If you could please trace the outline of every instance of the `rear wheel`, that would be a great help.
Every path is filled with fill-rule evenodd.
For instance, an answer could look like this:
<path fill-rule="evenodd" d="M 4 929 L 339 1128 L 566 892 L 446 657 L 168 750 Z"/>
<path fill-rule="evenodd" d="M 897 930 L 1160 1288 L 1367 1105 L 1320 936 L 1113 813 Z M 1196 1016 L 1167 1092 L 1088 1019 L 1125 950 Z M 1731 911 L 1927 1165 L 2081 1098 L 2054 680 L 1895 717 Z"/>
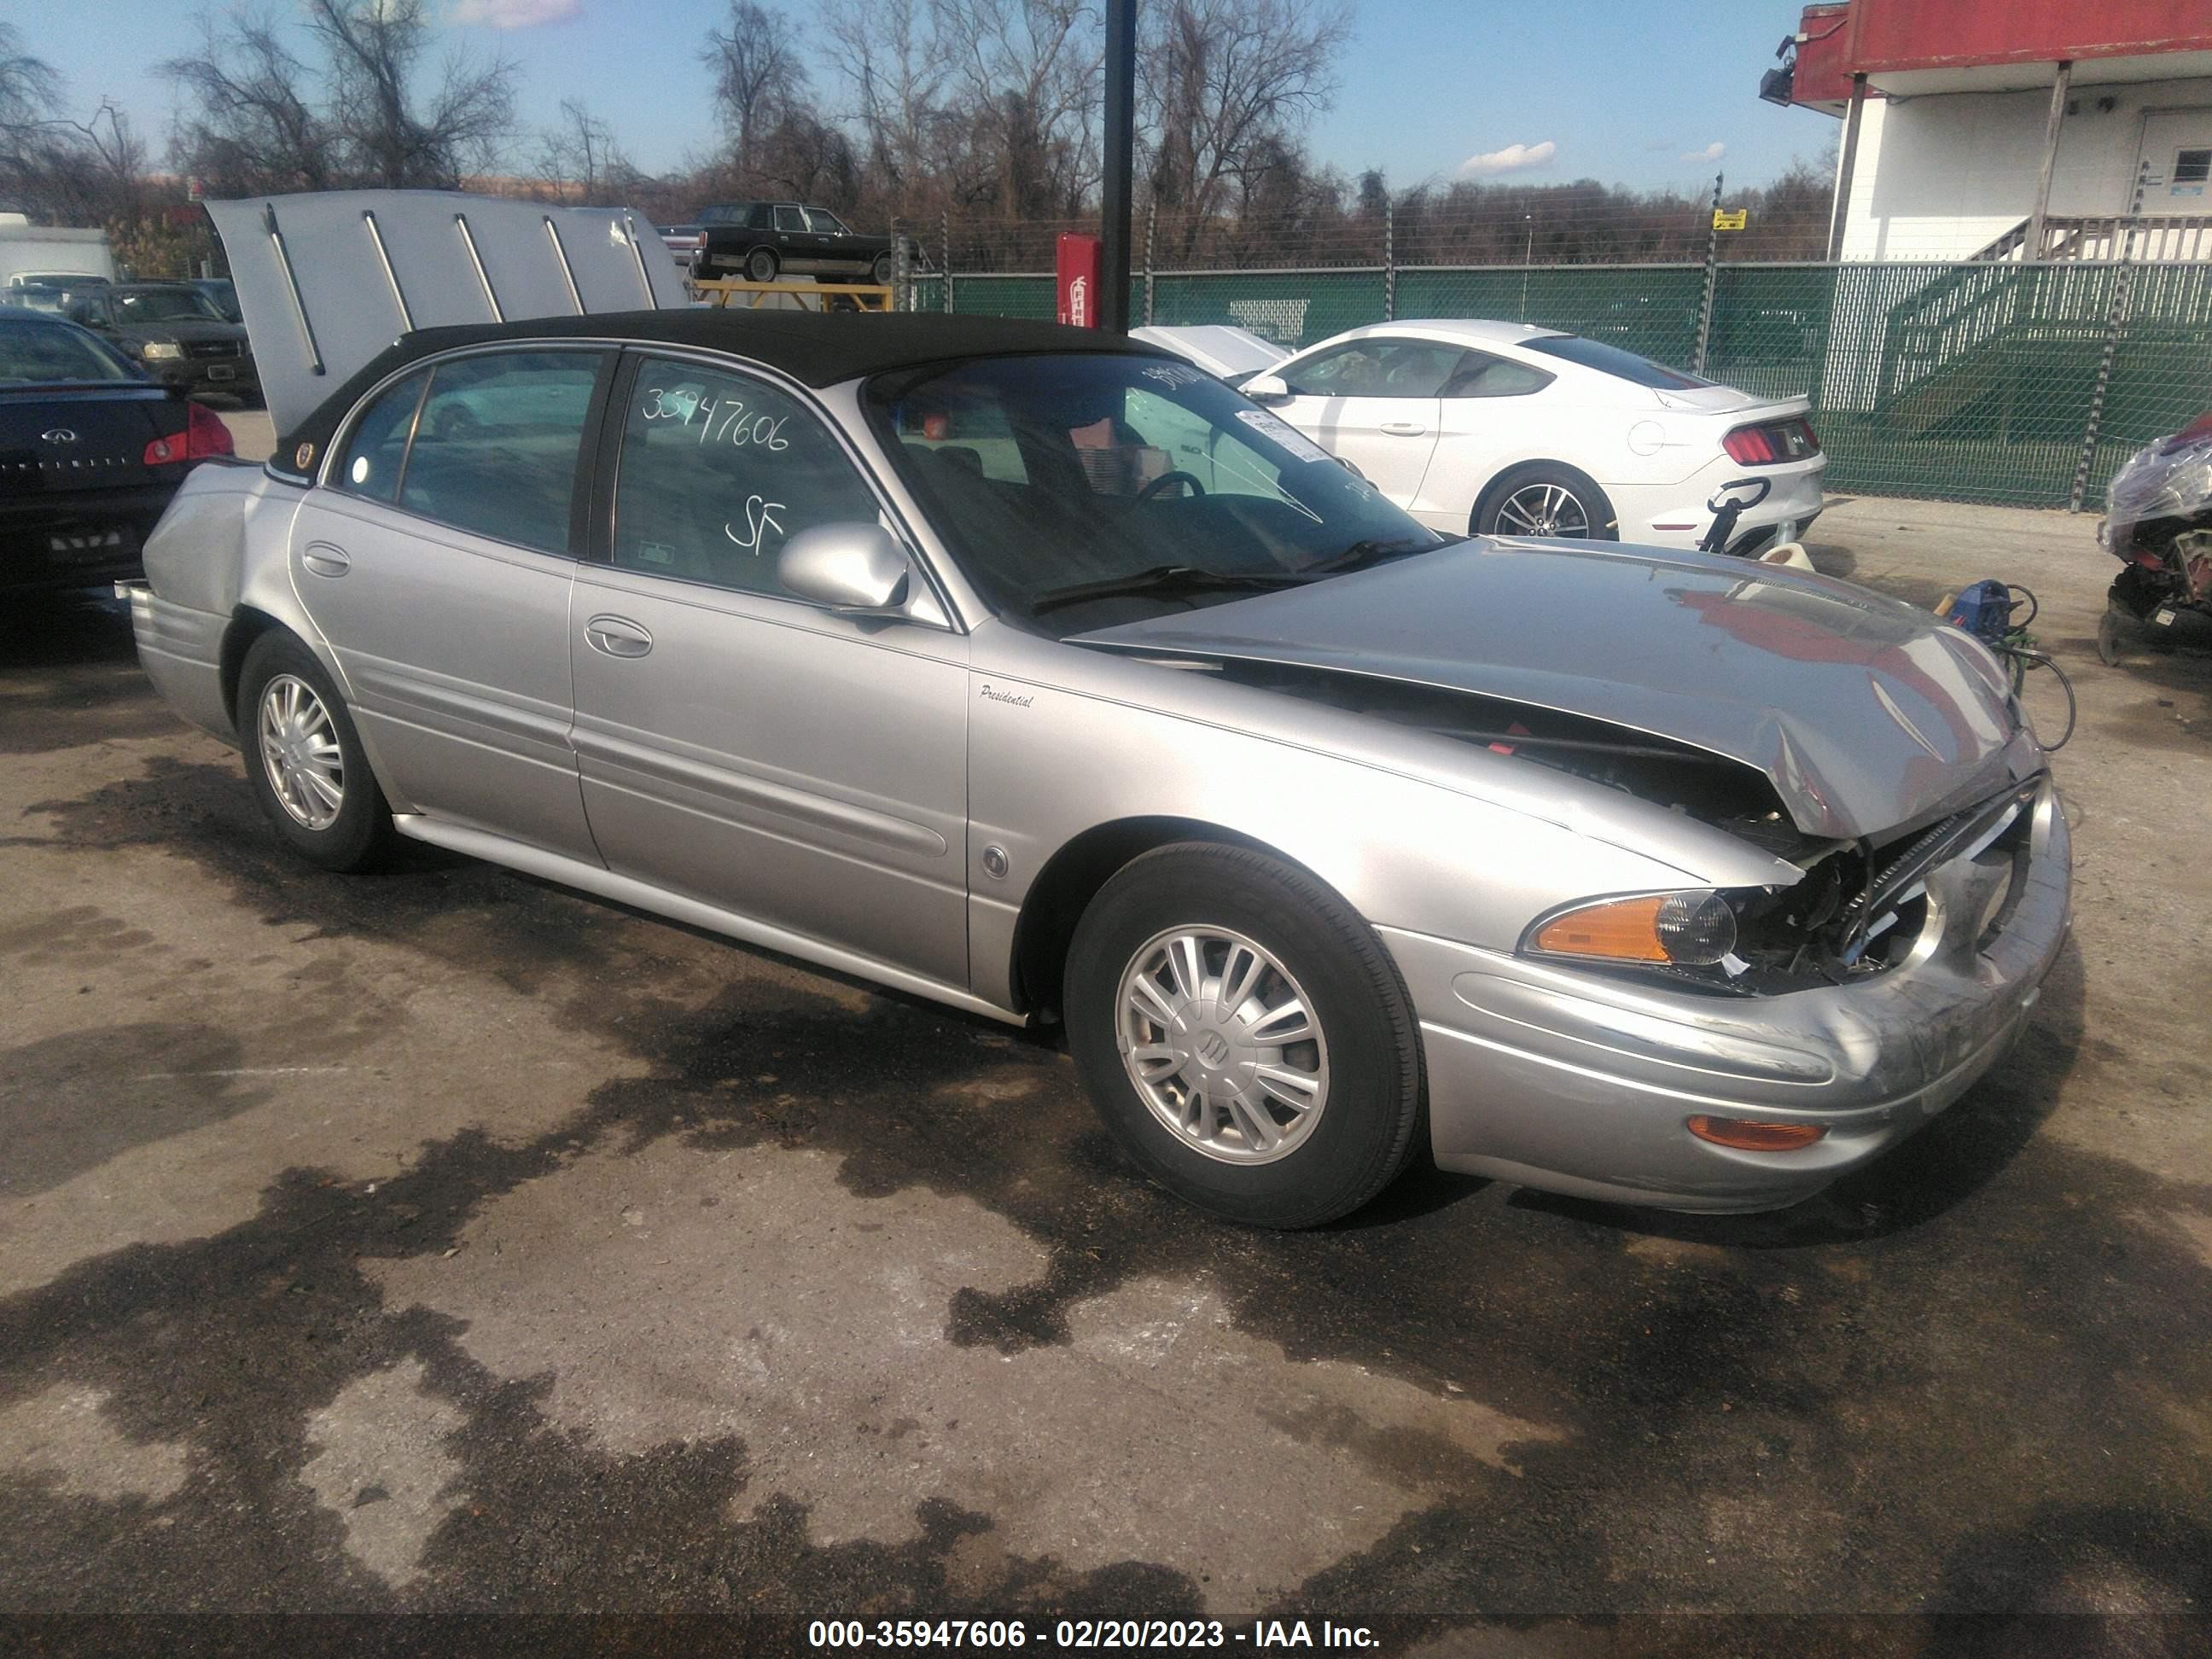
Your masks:
<path fill-rule="evenodd" d="M 756 247 L 746 256 L 745 269 L 747 278 L 757 283 L 768 283 L 775 280 L 779 268 L 778 257 L 773 250 L 764 247 Z"/>
<path fill-rule="evenodd" d="M 1317 1225 L 1360 1208 L 1401 1170 L 1421 1113 L 1421 1067 L 1413 1022 L 1395 969 L 1370 930 L 1340 899 L 1309 875 L 1267 855 L 1242 848 L 1187 842 L 1145 854 L 1111 878 L 1085 912 L 1069 950 L 1064 1003 L 1071 1049 L 1085 1085 L 1114 1139 L 1145 1174 L 1190 1202 L 1236 1222 L 1286 1229 Z"/>
<path fill-rule="evenodd" d="M 1540 463 L 1514 468 L 1494 481 L 1477 504 L 1470 527 L 1474 534 L 1582 539 L 1618 540 L 1617 516 L 1612 504 L 1595 482 L 1576 469 L 1553 463 Z"/>
<path fill-rule="evenodd" d="M 889 251 L 876 256 L 872 267 L 872 275 L 874 283 L 878 286 L 889 286 L 893 283 L 896 270 L 895 255 Z"/>
<path fill-rule="evenodd" d="M 388 807 L 367 761 L 357 732 L 325 670 L 304 644 L 288 633 L 272 629 L 253 641 L 241 666 L 237 714 L 238 730 L 245 742 L 249 782 L 278 836 L 299 855 L 329 870 L 349 871 L 372 866 L 389 849 L 394 833 Z"/>

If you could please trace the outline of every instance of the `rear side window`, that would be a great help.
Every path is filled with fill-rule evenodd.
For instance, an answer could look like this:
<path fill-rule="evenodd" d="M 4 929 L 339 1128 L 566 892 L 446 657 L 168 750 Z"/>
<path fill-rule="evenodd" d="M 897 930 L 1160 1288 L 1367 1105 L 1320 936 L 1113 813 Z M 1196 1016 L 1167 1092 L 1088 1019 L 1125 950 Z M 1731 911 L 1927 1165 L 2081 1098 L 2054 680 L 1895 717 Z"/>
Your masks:
<path fill-rule="evenodd" d="M 1467 352 L 1443 387 L 1441 395 L 1447 398 L 1475 398 L 1523 396 L 1541 390 L 1557 377 L 1548 373 L 1521 363 L 1471 350 Z"/>
<path fill-rule="evenodd" d="M 1657 389 L 1685 389 L 1708 386 L 1715 383 L 1684 371 L 1671 368 L 1619 348 L 1576 336 L 1535 337 L 1519 343 L 1525 349 L 1601 372 L 1642 386 Z"/>
<path fill-rule="evenodd" d="M 592 351 L 491 353 L 441 363 L 434 369 L 416 418 L 401 479 L 398 506 L 454 527 L 547 553 L 568 553 L 572 503 L 592 390 L 604 355 Z"/>
<path fill-rule="evenodd" d="M 805 216 L 799 206 L 780 205 L 775 209 L 775 228 L 781 232 L 805 232 L 807 228 Z"/>
<path fill-rule="evenodd" d="M 335 487 L 344 492 L 388 503 L 396 501 L 403 464 L 416 410 L 429 374 L 424 372 L 410 375 L 391 386 L 374 401 L 356 424 L 346 449 L 331 478 Z"/>
<path fill-rule="evenodd" d="M 641 363 L 629 400 L 617 482 L 613 562 L 621 568 L 767 594 L 784 595 L 776 574 L 777 557 L 788 537 L 823 524 L 879 522 L 877 498 L 825 425 L 798 400 L 767 383 L 677 361 L 648 359 Z"/>

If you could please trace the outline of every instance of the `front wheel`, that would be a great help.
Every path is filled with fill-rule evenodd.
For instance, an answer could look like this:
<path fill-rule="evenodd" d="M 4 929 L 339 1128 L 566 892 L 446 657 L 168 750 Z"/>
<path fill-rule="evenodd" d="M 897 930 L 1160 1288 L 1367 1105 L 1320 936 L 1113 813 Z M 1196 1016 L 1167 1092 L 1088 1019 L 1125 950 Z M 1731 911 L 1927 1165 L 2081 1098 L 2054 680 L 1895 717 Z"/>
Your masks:
<path fill-rule="evenodd" d="M 1542 463 L 1515 468 L 1494 481 L 1477 504 L 1470 527 L 1472 534 L 1555 538 L 1617 540 L 1619 522 L 1613 506 L 1595 483 L 1579 471 L 1558 464 Z"/>
<path fill-rule="evenodd" d="M 388 850 L 394 833 L 390 812 L 348 712 L 319 659 L 294 635 L 273 629 L 256 639 L 247 651 L 240 673 L 237 714 L 250 784 L 278 836 L 299 855 L 328 870 L 348 871 L 370 866 Z"/>
<path fill-rule="evenodd" d="M 1109 880 L 1085 912 L 1068 951 L 1064 1000 L 1070 1047 L 1084 1085 L 1121 1150 L 1152 1179 L 1198 1206 L 1243 1224 L 1282 1228 L 1313 1227 L 1351 1212 L 1373 1199 L 1405 1166 L 1422 1111 L 1421 1063 L 1413 1020 L 1395 969 L 1371 931 L 1337 896 L 1306 873 L 1257 851 L 1185 842 L 1139 857 Z"/>

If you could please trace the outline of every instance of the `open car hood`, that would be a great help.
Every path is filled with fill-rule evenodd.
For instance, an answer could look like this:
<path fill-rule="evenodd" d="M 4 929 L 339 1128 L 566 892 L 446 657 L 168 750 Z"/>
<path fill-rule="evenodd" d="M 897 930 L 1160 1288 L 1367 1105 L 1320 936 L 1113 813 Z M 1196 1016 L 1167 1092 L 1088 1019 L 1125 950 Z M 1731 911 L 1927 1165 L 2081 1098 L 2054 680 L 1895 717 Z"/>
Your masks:
<path fill-rule="evenodd" d="M 458 192 L 374 190 L 259 198 L 205 204 L 222 238 L 270 412 L 279 433 L 295 430 L 331 392 L 402 335 L 426 326 L 678 307 L 690 303 L 672 255 L 647 221 L 629 210 L 565 208 Z"/>
<path fill-rule="evenodd" d="M 2002 672 L 1984 647 L 1930 614 L 1840 581 L 1718 557 L 1577 544 L 1474 540 L 1333 579 L 1082 635 L 1068 642 L 1141 655 L 1284 664 L 1455 690 L 1605 721 L 1723 756 L 1763 771 L 1799 830 L 1815 836 L 1857 837 L 1915 825 L 1984 795 L 2039 763 L 2033 739 L 2016 721 Z"/>

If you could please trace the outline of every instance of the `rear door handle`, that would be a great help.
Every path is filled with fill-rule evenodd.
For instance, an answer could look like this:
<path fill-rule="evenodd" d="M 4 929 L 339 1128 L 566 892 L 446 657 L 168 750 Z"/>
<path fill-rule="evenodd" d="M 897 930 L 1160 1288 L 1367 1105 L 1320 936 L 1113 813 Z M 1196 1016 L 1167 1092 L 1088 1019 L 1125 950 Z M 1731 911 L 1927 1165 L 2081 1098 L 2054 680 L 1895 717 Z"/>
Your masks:
<path fill-rule="evenodd" d="M 301 563 L 310 573 L 326 577 L 342 577 L 350 568 L 349 556 L 340 548 L 325 542 L 315 542 L 308 544 L 301 552 Z"/>
<path fill-rule="evenodd" d="M 1411 436 L 1424 435 L 1427 429 L 1425 424 L 1408 422 L 1388 422 L 1381 423 L 1380 431 L 1391 435 Z"/>
<path fill-rule="evenodd" d="M 642 626 L 624 618 L 605 614 L 592 617 L 586 623 L 586 636 L 590 646 L 610 656 L 631 659 L 641 658 L 651 653 L 653 638 Z"/>

